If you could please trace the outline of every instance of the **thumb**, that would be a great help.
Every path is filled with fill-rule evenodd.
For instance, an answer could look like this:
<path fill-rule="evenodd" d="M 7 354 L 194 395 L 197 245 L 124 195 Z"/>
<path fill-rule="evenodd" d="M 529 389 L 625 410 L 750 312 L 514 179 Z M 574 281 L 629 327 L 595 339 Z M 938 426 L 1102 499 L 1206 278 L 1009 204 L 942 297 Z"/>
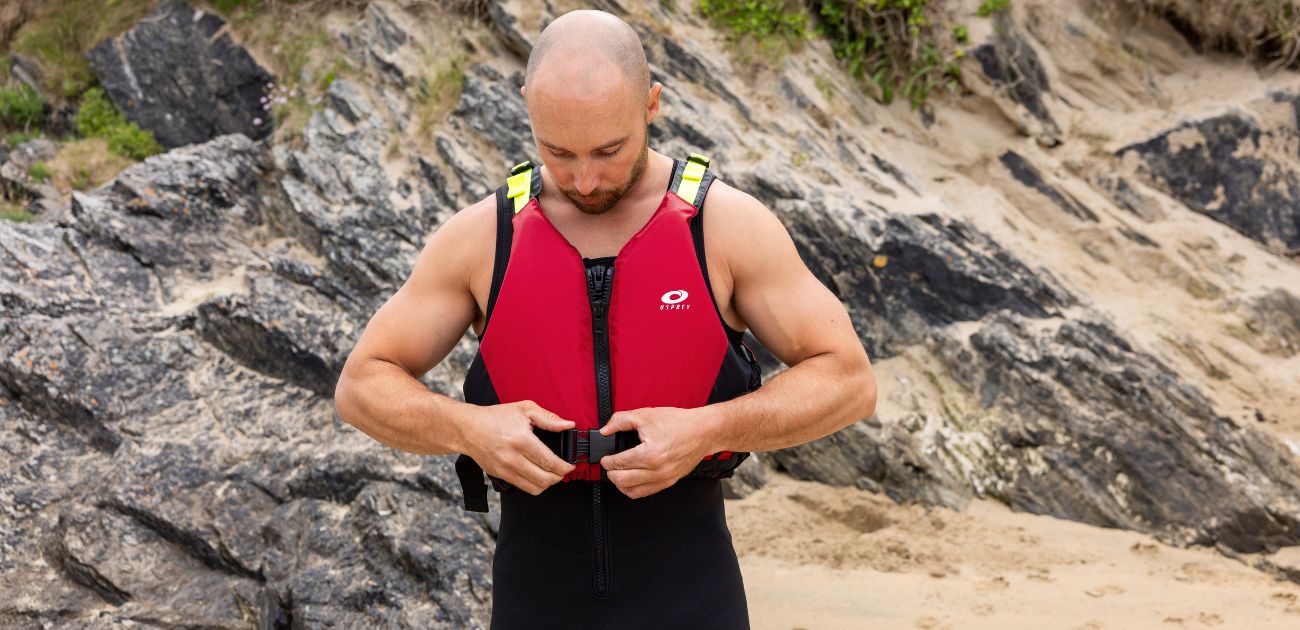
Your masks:
<path fill-rule="evenodd" d="M 608 436 L 619 431 L 631 430 L 635 428 L 635 422 L 632 416 L 623 412 L 617 412 L 611 416 L 608 422 L 598 431 L 603 435 Z"/>
<path fill-rule="evenodd" d="M 557 415 L 545 409 L 536 409 L 527 413 L 532 425 L 550 431 L 560 431 L 574 428 L 575 422 L 571 420 L 566 420 L 561 418 Z"/>

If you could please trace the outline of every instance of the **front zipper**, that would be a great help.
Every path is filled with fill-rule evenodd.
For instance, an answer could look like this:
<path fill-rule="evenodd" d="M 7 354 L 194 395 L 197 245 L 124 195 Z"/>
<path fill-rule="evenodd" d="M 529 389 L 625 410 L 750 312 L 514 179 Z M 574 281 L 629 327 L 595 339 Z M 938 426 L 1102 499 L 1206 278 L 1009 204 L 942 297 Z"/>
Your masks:
<path fill-rule="evenodd" d="M 588 293 L 592 316 L 595 370 L 599 427 L 603 427 L 612 415 L 612 392 L 608 332 L 608 304 L 612 292 L 613 260 L 603 263 L 587 265 L 586 274 Z M 598 599 L 607 597 L 611 589 L 612 565 L 606 519 L 603 507 L 602 486 L 603 471 L 597 462 L 589 462 L 597 466 L 598 478 L 592 485 L 592 530 L 593 588 Z"/>

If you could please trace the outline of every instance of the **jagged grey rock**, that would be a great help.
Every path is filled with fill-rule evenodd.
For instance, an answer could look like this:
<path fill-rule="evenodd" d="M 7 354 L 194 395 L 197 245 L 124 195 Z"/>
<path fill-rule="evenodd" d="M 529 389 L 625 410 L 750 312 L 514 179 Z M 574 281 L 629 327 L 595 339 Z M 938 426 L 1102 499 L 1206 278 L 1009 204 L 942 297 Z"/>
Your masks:
<path fill-rule="evenodd" d="M 225 22 L 214 14 L 195 10 L 179 0 L 166 0 L 132 29 L 119 36 L 99 42 L 84 55 L 95 75 L 116 108 L 146 131 L 151 131 L 162 147 L 171 148 L 204 141 L 223 134 L 241 132 L 255 140 L 267 136 L 274 126 L 269 110 L 264 112 L 260 98 L 267 94 L 266 84 L 275 79 L 226 33 L 213 39 Z"/>
<path fill-rule="evenodd" d="M 1285 255 L 1300 256 L 1300 168 L 1296 167 L 1297 148 L 1300 144 L 1300 95 L 1276 91 L 1269 97 L 1273 102 L 1290 104 L 1294 114 L 1278 126 L 1266 126 L 1244 109 L 1236 109 L 1204 119 L 1184 122 L 1149 139 L 1120 148 L 1114 153 L 1122 158 L 1130 152 L 1140 158 L 1140 170 L 1189 208 L 1219 221 Z"/>
<path fill-rule="evenodd" d="M 970 49 L 971 57 L 977 61 L 984 76 L 1012 102 L 1022 107 L 1037 123 L 1036 127 L 1029 127 L 1027 118 L 1016 115 L 1008 116 L 1028 135 L 1034 136 L 1040 144 L 1051 147 L 1060 143 L 1061 130 L 1044 101 L 1049 98 L 1056 98 L 1052 92 L 1042 63 L 1033 47 L 1014 21 L 1009 11 L 999 11 L 993 16 L 994 30 L 991 38 Z"/>
<path fill-rule="evenodd" d="M 1283 445 L 1250 425 L 1239 425 L 1215 413 L 1203 396 L 1182 381 L 1167 365 L 1132 348 L 1102 316 L 1092 311 L 1077 319 L 1035 319 L 1001 310 L 965 340 L 937 332 L 926 343 L 945 363 L 932 372 L 952 374 L 956 392 L 979 402 L 966 409 L 945 407 L 945 417 L 917 415 L 888 420 L 875 418 L 818 441 L 771 454 L 781 466 L 799 478 L 882 491 L 898 501 L 916 501 L 961 509 L 975 494 L 997 498 L 1013 508 L 1103 526 L 1144 531 L 1173 544 L 1223 545 L 1236 551 L 1257 552 L 1295 544 L 1300 534 L 1300 475 Z"/>
<path fill-rule="evenodd" d="M 1059 208 L 1069 214 L 1079 219 L 1094 222 L 1098 221 L 1097 215 L 1071 194 L 1054 187 L 1045 180 L 1041 172 L 1031 163 L 1018 153 L 1009 150 L 1004 152 L 999 156 L 999 160 L 1015 178 L 1019 182 L 1050 200 Z"/>

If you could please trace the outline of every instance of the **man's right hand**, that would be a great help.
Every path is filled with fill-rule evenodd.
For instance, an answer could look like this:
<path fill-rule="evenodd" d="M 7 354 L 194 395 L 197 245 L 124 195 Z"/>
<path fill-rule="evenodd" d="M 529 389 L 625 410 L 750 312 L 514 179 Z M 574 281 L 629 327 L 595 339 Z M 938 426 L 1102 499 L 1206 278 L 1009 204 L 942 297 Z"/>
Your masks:
<path fill-rule="evenodd" d="M 546 446 L 533 432 L 533 426 L 552 432 L 575 428 L 573 420 L 565 420 L 530 400 L 516 402 L 487 406 L 476 406 L 462 428 L 466 454 L 477 462 L 483 470 L 535 496 L 560 480 L 577 466 L 561 459 Z"/>

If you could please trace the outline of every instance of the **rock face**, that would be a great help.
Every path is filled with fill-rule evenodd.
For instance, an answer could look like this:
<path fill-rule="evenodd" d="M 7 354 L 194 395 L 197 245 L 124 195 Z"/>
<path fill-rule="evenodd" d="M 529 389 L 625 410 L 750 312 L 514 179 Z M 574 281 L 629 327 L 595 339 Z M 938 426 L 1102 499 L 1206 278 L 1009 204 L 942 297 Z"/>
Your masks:
<path fill-rule="evenodd" d="M 225 23 L 215 14 L 196 11 L 178 0 L 166 0 L 132 29 L 119 36 L 102 41 L 85 54 L 92 70 L 117 109 L 145 130 L 151 131 L 162 146 L 172 148 L 205 141 L 221 134 L 242 133 L 256 140 L 265 136 L 274 128 L 269 111 L 264 111 L 260 101 L 273 77 L 226 34 L 213 38 Z"/>
<path fill-rule="evenodd" d="M 999 103 L 1005 107 L 1009 119 L 1017 124 L 1023 132 L 1034 137 L 1044 146 L 1053 146 L 1060 142 L 1061 130 L 1046 104 L 1045 100 L 1057 98 L 1052 93 L 1045 71 L 1036 51 L 1021 32 L 1008 11 L 1000 11 L 994 15 L 995 31 L 991 38 L 970 49 L 970 53 L 977 62 L 984 78 L 997 89 Z"/>
<path fill-rule="evenodd" d="M 369 438 L 341 429 L 330 400 L 334 380 L 375 296 L 344 256 L 317 268 L 306 245 L 334 246 L 313 229 L 324 222 L 282 198 L 292 179 L 264 180 L 274 161 L 266 147 L 236 133 L 159 156 L 121 173 L 112 185 L 90 194 L 75 193 L 66 217 L 56 224 L 5 224 L 0 239 L 6 256 L 0 291 L 7 316 L 0 321 L 0 420 L 5 428 L 1 492 L 9 517 L 0 524 L 0 592 L 7 594 L 0 618 L 7 622 L 60 610 L 89 610 L 112 604 L 114 617 L 227 627 L 363 621 L 361 612 L 393 597 L 423 605 L 392 612 L 387 624 L 457 628 L 482 622 L 488 594 L 489 523 L 460 511 L 450 461 L 374 449 Z M 403 239 L 393 227 L 367 239 L 374 246 Z"/>
<path fill-rule="evenodd" d="M 1284 446 L 1249 426 L 1240 427 L 1215 413 L 1204 397 L 1159 360 L 1134 349 L 1102 314 L 1079 307 L 1080 301 L 1044 271 L 1032 269 L 968 224 L 932 215 L 883 215 L 869 207 L 854 211 L 850 224 L 842 224 L 835 209 L 853 204 L 824 189 L 813 189 L 760 170 L 735 178 L 742 188 L 753 191 L 781 216 L 810 268 L 843 302 L 866 339 L 872 357 L 891 356 L 910 346 L 925 345 L 943 365 L 931 369 L 950 376 L 950 393 L 968 400 L 945 407 L 945 417 L 873 418 L 815 442 L 771 453 L 773 461 L 798 478 L 885 492 L 896 499 L 962 507 L 976 493 L 999 498 L 1015 508 L 1099 525 L 1145 531 L 1176 544 L 1223 544 L 1238 550 L 1271 550 L 1300 541 L 1300 473 Z M 970 334 L 958 336 L 944 324 L 979 321 Z M 1083 209 L 1076 200 L 1057 195 L 1058 202 Z M 1260 304 L 1271 306 L 1285 302 L 1277 297 Z M 1046 187 L 1036 176 L 1031 187 Z"/>
<path fill-rule="evenodd" d="M 1237 110 L 1200 120 L 1185 122 L 1148 140 L 1123 147 L 1115 153 L 1121 157 L 1131 153 L 1141 160 L 1140 169 L 1189 208 L 1219 221 L 1281 253 L 1290 256 L 1300 255 L 1300 169 L 1296 165 L 1300 150 L 1300 94 L 1276 92 L 1269 99 L 1284 111 L 1277 124 L 1264 124 L 1246 111 Z"/>
<path fill-rule="evenodd" d="M 341 365 L 370 317 L 403 282 L 428 234 L 455 211 L 494 190 L 513 161 L 533 151 L 516 68 L 470 63 L 459 103 L 434 133 L 428 155 L 389 153 L 391 135 L 407 129 L 409 105 L 398 89 L 420 73 L 406 47 L 420 41 L 399 9 L 373 2 L 346 39 L 375 84 L 336 79 L 295 146 L 274 145 L 254 133 L 224 133 L 150 158 L 37 222 L 0 224 L 0 626 L 90 625 L 129 620 L 156 625 L 275 628 L 312 626 L 487 627 L 490 611 L 490 566 L 498 509 L 485 515 L 463 512 L 451 457 L 421 457 L 384 447 L 338 419 L 330 396 Z M 668 39 L 646 32 L 654 77 L 704 80 L 709 100 L 665 89 L 666 108 L 652 130 L 656 150 L 676 156 L 707 147 L 723 179 L 759 198 L 781 218 L 809 269 L 845 304 L 873 361 L 919 356 L 924 372 L 899 387 L 932 394 L 939 407 L 878 414 L 822 440 L 753 457 L 726 491 L 738 497 L 764 484 L 768 464 L 805 479 L 884 492 L 896 500 L 960 507 L 974 495 L 993 496 L 1019 509 L 1107 526 L 1147 531 L 1179 544 L 1219 544 L 1244 552 L 1300 543 L 1300 471 L 1283 445 L 1256 429 L 1224 417 L 1168 363 L 1142 349 L 1077 290 L 973 224 L 934 208 L 895 213 L 881 204 L 922 200 L 924 180 L 883 158 L 862 124 L 829 118 L 817 92 L 791 78 L 774 97 L 795 112 L 771 128 L 735 79 L 715 67 L 699 38 Z M 1236 305 L 1250 334 L 1271 353 L 1293 356 L 1300 338 L 1295 295 L 1279 289 Z M 1074 225 L 1093 227 L 1103 215 L 1048 179 L 1018 152 L 992 162 Z M 475 343 L 467 336 L 443 363 L 420 379 L 429 388 L 456 398 Z M 491 30 L 503 50 L 526 49 L 535 26 L 506 4 L 493 5 Z M 1155 222 L 1161 211 L 1119 176 L 1103 187 L 1125 215 Z M 173 13 L 118 40 L 132 50 L 155 28 L 213 29 L 209 20 L 167 3 Z M 792 154 L 757 151 L 752 137 L 786 135 L 807 160 L 792 177 Z M 782 365 L 750 336 L 771 377 Z M 647 20 L 671 19 L 661 3 L 649 3 Z"/>

